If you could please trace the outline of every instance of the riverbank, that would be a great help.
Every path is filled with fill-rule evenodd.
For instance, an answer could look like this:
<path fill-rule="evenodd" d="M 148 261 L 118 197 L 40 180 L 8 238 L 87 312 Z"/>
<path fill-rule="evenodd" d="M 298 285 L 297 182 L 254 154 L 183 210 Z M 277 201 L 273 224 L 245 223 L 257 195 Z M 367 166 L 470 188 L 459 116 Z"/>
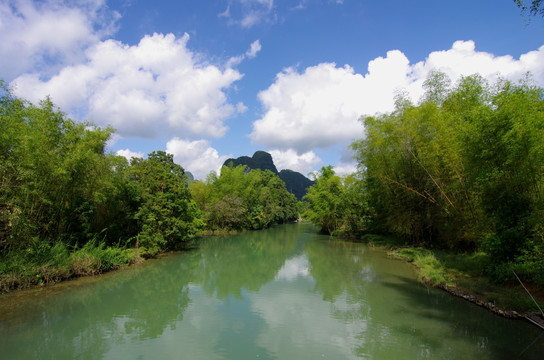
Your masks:
<path fill-rule="evenodd" d="M 431 250 L 419 247 L 409 247 L 400 245 L 396 240 L 383 237 L 366 236 L 362 238 L 371 246 L 383 248 L 389 251 L 389 256 L 410 262 L 417 268 L 419 280 L 427 285 L 439 288 L 451 294 L 483 307 L 501 316 L 509 318 L 520 318 L 541 313 L 531 298 L 518 282 L 508 281 L 501 284 L 494 283 L 490 277 L 485 274 L 490 261 L 487 255 L 481 252 L 462 254 L 450 253 L 438 250 Z M 524 283 L 541 308 L 544 308 L 544 290 L 536 285 Z"/>
<path fill-rule="evenodd" d="M 194 238 L 187 240 L 177 249 L 171 249 L 152 254 L 151 255 L 144 249 L 112 247 L 107 247 L 103 244 L 96 245 L 93 241 L 88 243 L 80 249 L 71 252 L 61 242 L 54 245 L 45 245 L 38 242 L 29 247 L 26 251 L 0 257 L 0 294 L 16 290 L 39 286 L 45 286 L 80 277 L 97 275 L 141 263 L 147 259 L 160 257 L 172 250 L 188 250 L 198 246 L 194 239 L 204 236 L 229 236 L 242 233 L 249 230 L 239 230 L 218 229 L 214 230 L 201 230 Z"/>
<path fill-rule="evenodd" d="M 80 249 L 70 252 L 64 244 L 58 243 L 52 246 L 37 242 L 31 246 L 26 251 L 7 255 L 0 257 L 0 294 L 16 290 L 29 288 L 37 286 L 45 286 L 80 277 L 97 275 L 141 263 L 147 259 L 160 257 L 172 250 L 189 250 L 198 246 L 194 239 L 204 236 L 230 236 L 252 230 L 239 230 L 217 229 L 215 230 L 201 230 L 194 238 L 187 240 L 177 249 L 171 249 L 150 254 L 144 249 L 112 247 L 107 247 L 103 244 L 96 245 L 93 241 L 88 243 Z"/>
<path fill-rule="evenodd" d="M 92 242 L 87 244 L 82 248 L 70 253 L 64 245 L 58 243 L 51 247 L 43 245 L 35 248 L 31 248 L 25 253 L 19 253 L 9 257 L 5 256 L 0 259 L 0 293 L 6 293 L 14 290 L 28 288 L 34 286 L 43 286 L 56 283 L 74 278 L 99 274 L 114 270 L 144 261 L 137 249 L 123 249 L 115 247 L 104 247 L 104 245 L 96 245 Z"/>

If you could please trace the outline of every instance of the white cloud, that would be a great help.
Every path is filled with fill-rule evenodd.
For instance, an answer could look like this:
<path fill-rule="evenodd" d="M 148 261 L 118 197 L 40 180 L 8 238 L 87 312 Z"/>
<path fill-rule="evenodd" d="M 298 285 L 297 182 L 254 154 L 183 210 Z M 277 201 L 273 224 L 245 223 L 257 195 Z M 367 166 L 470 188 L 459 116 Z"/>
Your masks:
<path fill-rule="evenodd" d="M 274 83 L 267 89 L 260 92 L 258 96 L 265 111 L 264 115 L 253 123 L 253 130 L 250 136 L 253 142 L 281 150 L 293 149 L 298 153 L 304 153 L 316 148 L 328 148 L 336 144 L 346 143 L 362 136 L 363 129 L 357 119 L 361 116 L 390 111 L 394 108 L 394 95 L 403 88 L 415 103 L 423 94 L 422 84 L 430 72 L 437 69 L 446 73 L 455 81 L 460 77 L 478 73 L 493 81 L 499 76 L 514 80 L 521 78 L 528 70 L 532 73 L 538 84 L 544 84 L 544 46 L 521 56 L 518 60 L 509 55 L 499 56 L 484 52 L 476 51 L 474 41 L 456 41 L 450 50 L 432 52 L 426 60 L 412 65 L 404 54 L 398 50 L 389 51 L 385 58 L 379 57 L 369 62 L 368 71 L 364 76 L 355 72 L 350 66 L 338 67 L 333 63 L 324 63 L 306 68 L 302 73 L 290 67 L 278 74 Z M 337 169 L 344 171 L 343 164 Z"/>
<path fill-rule="evenodd" d="M 118 150 L 116 153 L 116 155 L 125 157 L 129 162 L 133 158 L 143 158 L 144 156 L 144 154 L 140 152 L 134 152 L 128 149 L 128 148 L 126 149 Z"/>
<path fill-rule="evenodd" d="M 251 135 L 253 142 L 263 144 L 268 147 L 283 149 L 293 149 L 300 153 L 304 153 L 316 148 L 326 148 L 335 144 L 339 141 L 358 137 L 361 132 L 361 128 L 357 120 L 361 112 L 361 92 L 364 79 L 361 75 L 355 74 L 352 68 L 348 66 L 338 68 L 332 63 L 324 63 L 307 69 L 301 74 L 290 68 L 277 75 L 276 81 L 266 90 L 260 92 L 258 96 L 266 111 L 263 117 L 253 123 L 253 131 Z"/>
<path fill-rule="evenodd" d="M 289 8 L 292 10 L 303 10 L 307 8 L 309 3 L 311 3 L 312 1 L 308 0 L 299 0 L 299 2 L 296 6 Z M 327 0 L 327 3 L 333 3 L 342 5 L 344 2 L 344 0 Z M 324 3 L 320 2 L 313 1 L 313 4 L 313 5 L 322 6 L 323 4 Z"/>
<path fill-rule="evenodd" d="M 0 58 L 2 58 L 2 66 L 0 70 L 0 77 L 9 80 L 24 72 L 32 70 L 38 70 L 43 74 L 51 74 L 60 67 L 80 61 L 84 56 L 85 49 L 105 36 L 113 34 L 116 29 L 116 21 L 121 17 L 118 13 L 108 10 L 104 0 L 81 0 L 76 2 L 57 0 L 36 1 L 22 0 L 9 0 L 0 2 L 0 31 L 2 38 L 0 45 Z"/>
<path fill-rule="evenodd" d="M 164 132 L 185 137 L 201 136 L 222 137 L 227 129 L 223 121 L 243 108 L 243 104 L 236 106 L 228 103 L 225 90 L 244 75 L 231 68 L 221 70 L 216 66 L 207 64 L 187 48 L 188 34 L 178 39 L 173 34 L 145 36 L 136 46 L 130 46 L 114 40 L 99 42 L 87 50 L 85 63 L 66 67 L 48 80 L 43 81 L 37 73 L 23 75 L 14 80 L 16 94 L 35 102 L 49 94 L 54 102 L 69 113 L 83 114 L 85 118 L 101 126 L 112 125 L 120 136 L 154 137 Z"/>
<path fill-rule="evenodd" d="M 244 28 L 250 28 L 260 23 L 267 22 L 275 22 L 275 15 L 273 11 L 274 7 L 274 0 L 230 0 L 226 10 L 218 15 L 220 17 L 227 18 L 230 23 L 239 25 Z"/>
<path fill-rule="evenodd" d="M 240 114 L 245 113 L 247 110 L 248 109 L 246 105 L 241 102 L 238 102 L 236 105 L 236 111 Z"/>
<path fill-rule="evenodd" d="M 250 46 L 250 47 L 246 52 L 245 54 L 240 55 L 232 57 L 227 61 L 226 66 L 228 68 L 236 67 L 238 65 L 247 58 L 251 59 L 256 57 L 257 53 L 262 49 L 262 47 L 259 40 L 255 40 Z"/>
<path fill-rule="evenodd" d="M 412 66 L 413 76 L 419 79 L 423 79 L 434 69 L 445 72 L 451 79 L 455 81 L 461 76 L 471 75 L 477 73 L 491 81 L 495 81 L 499 77 L 515 80 L 521 79 L 526 72 L 530 71 L 533 75 L 539 84 L 544 84 L 544 45 L 537 50 L 529 52 L 520 56 L 519 61 L 510 55 L 498 56 L 485 52 L 477 51 L 473 41 L 456 41 L 449 50 L 432 52 L 425 61 L 420 62 Z"/>
<path fill-rule="evenodd" d="M 262 48 L 262 47 L 259 40 L 256 40 L 251 44 L 249 49 L 247 50 L 246 55 L 249 58 L 254 58 L 257 54 Z"/>
<path fill-rule="evenodd" d="M 273 150 L 269 151 L 278 170 L 287 169 L 293 170 L 301 173 L 305 175 L 312 171 L 317 164 L 321 162 L 321 159 L 312 151 L 307 152 L 302 154 L 303 155 L 298 155 L 296 151 L 292 149 L 288 149 L 284 151 L 280 150 Z"/>
<path fill-rule="evenodd" d="M 260 22 L 265 13 L 262 11 L 258 11 L 252 10 L 250 11 L 249 11 L 245 14 L 244 15 L 241 21 L 239 22 L 242 27 L 249 28 L 255 25 Z"/>
<path fill-rule="evenodd" d="M 356 172 L 357 170 L 357 163 L 353 162 L 346 163 L 342 162 L 338 162 L 334 167 L 334 171 L 336 175 L 340 176 L 344 176 L 352 174 Z"/>
<path fill-rule="evenodd" d="M 340 176 L 344 176 L 352 174 L 356 172 L 358 163 L 354 158 L 355 152 L 350 148 L 344 148 L 341 154 L 341 156 L 334 168 L 336 175 Z"/>
<path fill-rule="evenodd" d="M 167 143 L 166 152 L 172 154 L 176 163 L 181 165 L 185 169 L 189 171 L 194 175 L 195 179 L 203 179 L 208 175 L 210 171 L 215 171 L 218 173 L 224 161 L 233 156 L 229 155 L 220 156 L 217 150 L 210 146 L 209 142 L 205 140 L 190 141 L 177 138 L 174 138 Z"/>

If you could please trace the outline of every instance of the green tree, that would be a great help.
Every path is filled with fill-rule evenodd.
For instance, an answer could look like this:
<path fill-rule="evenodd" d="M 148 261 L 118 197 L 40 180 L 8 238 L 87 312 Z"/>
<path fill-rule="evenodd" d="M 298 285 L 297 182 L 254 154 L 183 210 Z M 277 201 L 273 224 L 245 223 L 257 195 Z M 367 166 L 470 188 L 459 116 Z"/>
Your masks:
<path fill-rule="evenodd" d="M 492 97 L 491 111 L 474 123 L 471 136 L 466 138 L 467 154 L 467 167 L 474 182 L 474 186 L 478 193 L 480 206 L 485 215 L 492 233 L 488 238 L 488 250 L 492 252 L 495 258 L 500 261 L 513 259 L 523 251 L 531 240 L 541 238 L 543 224 L 543 216 L 544 152 L 542 141 L 544 134 L 544 90 L 525 82 L 514 84 L 504 80 L 498 86 L 497 94 Z"/>
<path fill-rule="evenodd" d="M 1 133 L 0 158 L 1 185 L 0 202 L 0 246 L 6 246 L 10 248 L 23 248 L 32 243 L 62 241 L 67 244 L 84 243 L 95 236 L 98 224 L 94 219 L 96 211 L 105 205 L 106 189 L 111 171 L 108 158 L 104 153 L 105 145 L 113 129 L 100 129 L 86 123 L 77 123 L 68 118 L 47 99 L 36 106 L 13 97 L 8 89 L 4 87 L 1 101 L 0 120 Z"/>
<path fill-rule="evenodd" d="M 427 93 L 417 107 L 405 101 L 398 101 L 396 110 L 388 114 L 364 118 L 365 137 L 351 145 L 356 151 L 372 216 L 369 227 L 376 231 L 400 234 L 408 241 L 429 246 L 466 250 L 480 246 L 498 263 L 536 258 L 531 254 L 541 253 L 544 246 L 542 239 L 544 225 L 542 192 L 544 163 L 544 150 L 541 139 L 544 135 L 544 90 L 531 84 L 530 78 L 515 84 L 503 80 L 491 86 L 480 75 L 464 77 L 453 87 L 448 86 L 450 80 L 435 72 L 425 83 Z"/>
<path fill-rule="evenodd" d="M 348 235 L 356 235 L 363 231 L 367 230 L 370 212 L 368 204 L 368 194 L 365 188 L 363 180 L 360 173 L 356 173 L 342 178 L 336 175 L 330 165 L 321 169 L 316 175 L 315 183 L 308 189 L 308 193 L 304 198 L 307 202 L 304 214 L 305 218 L 317 225 L 321 226 L 323 232 L 331 234 L 341 231 Z"/>
<path fill-rule="evenodd" d="M 470 119 L 482 115 L 489 109 L 485 84 L 477 77 L 464 78 L 453 91 L 449 86 L 449 80 L 444 74 L 433 73 L 425 83 L 426 93 L 421 104 L 398 107 L 393 113 L 364 119 L 366 137 L 352 145 L 355 150 L 363 172 L 370 203 L 374 211 L 372 226 L 375 230 L 400 234 L 411 243 L 424 243 L 430 246 L 470 248 L 474 246 L 479 236 L 475 228 L 481 219 L 475 209 L 476 196 L 467 175 L 464 140 L 473 132 Z"/>
<path fill-rule="evenodd" d="M 8 285 L 3 281 L 6 277 L 0 276 L 0 289 L 6 289 L 20 284 L 29 285 L 38 281 L 54 281 L 74 275 L 91 274 L 129 263 L 135 259 L 134 252 L 122 247 L 134 245 L 140 247 L 142 255 L 152 255 L 164 250 L 182 245 L 203 226 L 196 204 L 192 201 L 183 169 L 174 163 L 171 155 L 161 152 L 151 153 L 147 160 L 139 159 L 130 164 L 124 158 L 105 153 L 106 143 L 113 132 L 112 128 L 100 129 L 89 123 L 75 122 L 67 117 L 48 98 L 35 105 L 14 97 L 5 83 L 0 82 L 0 275 L 8 274 Z"/>
<path fill-rule="evenodd" d="M 130 174 L 132 179 L 137 185 L 140 205 L 135 216 L 141 229 L 136 238 L 137 244 L 143 255 L 153 255 L 168 248 L 175 248 L 180 246 L 196 233 L 203 226 L 198 209 L 190 194 L 183 168 L 173 162 L 173 156 L 162 151 L 157 151 L 149 154 L 147 159 L 132 158 Z"/>
<path fill-rule="evenodd" d="M 361 173 L 356 173 L 349 175 L 343 179 L 345 211 L 344 211 L 342 228 L 349 234 L 357 235 L 357 234 L 368 229 L 369 221 L 371 217 L 371 212 L 368 203 L 368 194 L 367 194 L 364 181 L 361 177 Z"/>
<path fill-rule="evenodd" d="M 283 181 L 276 175 L 269 170 L 263 171 L 258 169 L 249 171 L 246 166 L 241 165 L 236 167 L 224 166 L 219 177 L 213 173 L 209 175 L 205 183 L 199 182 L 191 184 L 191 191 L 200 209 L 204 214 L 204 218 L 208 229 L 212 230 L 221 229 L 232 229 L 236 230 L 253 229 L 262 229 L 274 224 L 282 223 L 297 219 L 298 215 L 296 197 L 288 192 Z"/>
<path fill-rule="evenodd" d="M 309 204 L 306 210 L 305 217 L 313 223 L 321 226 L 323 231 L 330 234 L 341 228 L 346 207 L 344 200 L 344 189 L 340 177 L 336 176 L 334 171 L 331 165 L 322 168 L 316 176 L 315 184 L 310 187 L 304 198 Z"/>

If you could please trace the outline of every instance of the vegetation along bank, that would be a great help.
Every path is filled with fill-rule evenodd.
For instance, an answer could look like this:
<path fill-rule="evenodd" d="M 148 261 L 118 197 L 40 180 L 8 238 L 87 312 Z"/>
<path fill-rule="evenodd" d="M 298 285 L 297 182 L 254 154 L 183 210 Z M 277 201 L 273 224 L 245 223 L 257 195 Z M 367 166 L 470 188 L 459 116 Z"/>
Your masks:
<path fill-rule="evenodd" d="M 351 145 L 359 164 L 359 173 L 343 178 L 336 176 L 331 167 L 324 167 L 317 175 L 317 180 L 306 196 L 309 205 L 306 216 L 330 234 L 342 234 L 357 238 L 369 233 L 395 238 L 397 248 L 410 246 L 395 252 L 417 264 L 423 271 L 423 277 L 432 283 L 473 292 L 485 301 L 510 309 L 538 311 L 515 277 L 513 270 L 542 303 L 544 298 L 544 116 L 544 90 L 534 85 L 529 77 L 518 83 L 500 80 L 492 85 L 477 75 L 464 78 L 453 85 L 444 73 L 435 72 L 425 82 L 425 94 L 418 104 L 413 104 L 401 94 L 397 96 L 395 110 L 387 114 L 363 117 L 365 135 Z"/>
<path fill-rule="evenodd" d="M 104 151 L 113 132 L 112 128 L 100 129 L 88 123 L 76 122 L 68 118 L 47 99 L 36 105 L 15 97 L 2 81 L 0 94 L 0 293 L 13 289 L 55 282 L 69 278 L 100 273 L 134 263 L 168 250 L 182 249 L 193 246 L 200 231 L 259 229 L 298 218 L 297 200 L 294 195 L 288 192 L 282 180 L 270 171 L 255 170 L 246 174 L 244 166 L 223 169 L 220 176 L 212 172 L 204 182 L 191 182 L 182 167 L 173 161 L 173 156 L 162 151 L 151 152 L 146 159 L 134 158 L 129 162 L 124 158 Z"/>
<path fill-rule="evenodd" d="M 518 84 L 500 80 L 492 85 L 477 75 L 466 77 L 453 85 L 443 73 L 435 72 L 425 82 L 425 94 L 419 103 L 413 104 L 401 94 L 397 95 L 395 111 L 362 119 L 365 134 L 351 145 L 359 164 L 359 172 L 345 177 L 337 176 L 331 166 L 321 168 L 300 203 L 286 187 L 272 163 L 261 169 L 256 164 L 269 158 L 260 151 L 252 158 L 232 160 L 218 175 L 212 172 L 205 181 L 191 181 L 181 166 L 173 162 L 172 156 L 161 151 L 152 152 L 146 159 L 126 159 L 105 152 L 106 143 L 114 131 L 70 120 L 47 99 L 36 105 L 18 99 L 2 84 L 0 111 L 0 285 L 1 291 L 104 271 L 126 265 L 171 249 L 182 249 L 193 245 L 199 233 L 258 229 L 297 219 L 300 213 L 328 233 L 366 240 L 394 239 L 397 254 L 418 265 L 426 282 L 473 296 L 500 309 L 536 311 L 535 305 L 524 293 L 515 277 L 514 272 L 542 304 L 544 280 L 544 92 L 528 78 Z"/>

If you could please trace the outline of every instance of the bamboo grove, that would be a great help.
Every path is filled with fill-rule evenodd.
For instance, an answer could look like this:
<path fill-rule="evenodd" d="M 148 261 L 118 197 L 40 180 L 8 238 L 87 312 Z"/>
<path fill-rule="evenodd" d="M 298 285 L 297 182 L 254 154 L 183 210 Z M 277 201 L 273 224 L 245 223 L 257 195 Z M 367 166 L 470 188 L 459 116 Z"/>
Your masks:
<path fill-rule="evenodd" d="M 361 118 L 365 132 L 363 138 L 351 144 L 360 168 L 357 219 L 361 220 L 358 229 L 369 232 L 399 236 L 408 244 L 451 250 L 457 252 L 484 251 L 492 261 L 488 271 L 497 280 L 510 276 L 512 267 L 537 283 L 544 284 L 544 90 L 534 85 L 529 77 L 518 83 L 501 80 L 491 84 L 479 76 L 464 77 L 454 87 L 444 73 L 435 72 L 424 82 L 425 94 L 417 106 L 401 94 L 396 97 L 395 110 L 390 113 Z M 353 212 L 340 211 L 331 221 L 330 216 L 356 198 L 349 192 L 353 187 L 353 176 L 342 181 L 330 168 L 323 168 L 318 175 L 316 184 L 306 197 L 310 204 L 307 214 L 327 231 L 353 231 Z"/>

